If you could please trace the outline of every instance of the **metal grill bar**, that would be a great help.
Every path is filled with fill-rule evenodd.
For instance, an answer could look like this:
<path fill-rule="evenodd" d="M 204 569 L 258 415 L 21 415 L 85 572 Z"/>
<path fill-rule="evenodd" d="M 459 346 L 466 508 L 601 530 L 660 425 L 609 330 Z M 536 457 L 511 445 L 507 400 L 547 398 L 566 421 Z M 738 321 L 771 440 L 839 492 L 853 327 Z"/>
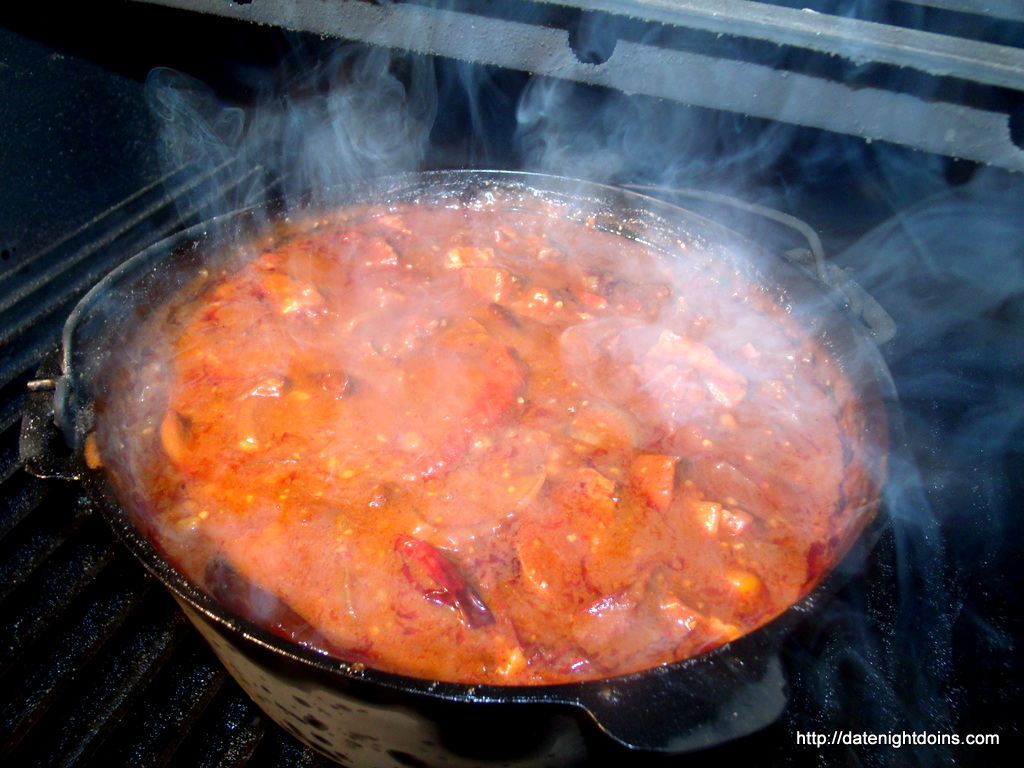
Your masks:
<path fill-rule="evenodd" d="M 936 101 L 933 93 L 916 95 L 873 86 L 854 85 L 756 63 L 657 46 L 631 40 L 618 40 L 604 63 L 584 63 L 574 54 L 567 30 L 484 15 L 485 6 L 468 13 L 398 2 L 379 5 L 361 2 L 324 3 L 319 0 L 294 0 L 286 4 L 263 0 L 246 3 L 213 3 L 208 0 L 142 0 L 150 3 L 204 12 L 409 51 L 518 70 L 726 111 L 899 144 L 933 153 L 1024 172 L 1024 152 L 1012 141 L 1008 113 L 961 103 Z M 718 3 L 714 0 L 599 0 L 558 2 L 575 10 L 599 8 L 622 15 L 625 8 L 642 17 L 721 35 L 745 34 L 754 39 L 790 46 L 819 55 L 840 55 L 856 62 L 915 67 L 933 77 L 965 78 L 975 87 L 1001 86 L 1024 91 L 1024 50 L 856 20 L 849 20 L 742 0 Z"/>
<path fill-rule="evenodd" d="M 860 63 L 878 63 L 911 68 L 934 75 L 960 78 L 979 83 L 1024 90 L 1024 50 L 1016 48 L 846 17 L 842 17 L 746 0 L 538 0 L 544 3 L 556 3 L 584 10 L 596 10 L 660 23 L 684 26 L 717 34 L 745 37 L 841 57 Z"/>
<path fill-rule="evenodd" d="M 75 680 L 43 715 L 40 722 L 19 746 L 20 751 L 33 753 L 43 763 L 54 766 L 79 764 L 98 750 L 137 700 L 139 691 L 150 683 L 163 664 L 167 663 L 189 634 L 187 624 L 167 602 L 147 596 L 135 605 L 123 624 L 91 662 L 79 670 Z"/>
<path fill-rule="evenodd" d="M 0 541 L 0 600 L 22 585 L 68 537 L 74 535 L 89 509 L 76 498 L 60 491 L 68 489 L 37 481 L 23 482 L 23 472 L 5 486 L 5 512 L 4 529 L 12 528 Z M 17 526 L 30 512 L 45 504 L 50 506 L 51 512 L 34 520 L 31 525 Z M 0 662 L 1 671 L 6 662 Z M 12 616 L 8 615 L 4 620 L 11 620 Z M 32 605 L 33 612 L 39 607 Z"/>

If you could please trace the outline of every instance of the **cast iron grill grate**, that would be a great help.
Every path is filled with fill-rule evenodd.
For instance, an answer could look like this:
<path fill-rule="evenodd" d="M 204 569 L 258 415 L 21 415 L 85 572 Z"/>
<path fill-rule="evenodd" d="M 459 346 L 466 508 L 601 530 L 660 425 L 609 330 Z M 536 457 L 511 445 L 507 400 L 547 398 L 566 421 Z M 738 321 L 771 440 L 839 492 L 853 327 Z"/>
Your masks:
<path fill-rule="evenodd" d="M 265 717 L 231 679 L 164 590 L 119 544 L 77 483 L 39 480 L 23 470 L 17 450 L 26 387 L 44 354 L 57 346 L 63 321 L 86 290 L 122 261 L 183 224 L 163 184 L 142 189 L 39 256 L 2 276 L 0 351 L 0 763 L 15 765 L 98 765 L 200 766 L 325 765 L 329 763 L 301 745 Z M 195 185 L 195 178 L 185 169 L 166 180 L 172 189 Z"/>

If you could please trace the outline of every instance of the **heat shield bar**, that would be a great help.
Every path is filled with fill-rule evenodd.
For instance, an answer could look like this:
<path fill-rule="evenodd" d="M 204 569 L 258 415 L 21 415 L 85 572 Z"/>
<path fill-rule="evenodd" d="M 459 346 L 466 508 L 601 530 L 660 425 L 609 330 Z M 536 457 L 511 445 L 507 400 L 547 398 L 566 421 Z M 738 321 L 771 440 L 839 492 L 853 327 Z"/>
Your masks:
<path fill-rule="evenodd" d="M 1024 91 L 1024 49 L 858 19 L 789 8 L 747 0 L 539 0 L 540 2 L 571 6 L 580 9 L 623 15 L 658 23 L 684 26 L 709 32 L 786 45 L 848 59 L 856 63 L 876 63 L 910 68 L 933 75 L 957 77 L 977 83 L 1011 88 Z"/>
<path fill-rule="evenodd" d="M 905 92 L 877 84 L 851 83 L 762 63 L 620 38 L 602 63 L 587 63 L 576 56 L 566 29 L 488 13 L 486 4 L 463 2 L 456 10 L 409 2 L 370 3 L 359 0 L 255 0 L 242 4 L 229 0 L 142 0 L 188 10 L 211 13 L 296 30 L 614 88 L 625 93 L 643 95 L 898 144 L 942 155 L 1024 172 L 1024 151 L 1011 140 L 1010 113 L 959 101 L 942 101 L 932 93 Z M 1010 100 L 1018 110 L 1024 98 L 1024 49 L 743 0 L 542 0 L 541 6 L 553 5 L 578 13 L 602 13 L 612 20 L 639 20 L 677 30 L 752 40 L 786 49 L 848 59 L 860 68 L 873 64 L 916 71 L 928 77 L 952 79 L 968 87 L 993 88 L 1022 97 Z"/>

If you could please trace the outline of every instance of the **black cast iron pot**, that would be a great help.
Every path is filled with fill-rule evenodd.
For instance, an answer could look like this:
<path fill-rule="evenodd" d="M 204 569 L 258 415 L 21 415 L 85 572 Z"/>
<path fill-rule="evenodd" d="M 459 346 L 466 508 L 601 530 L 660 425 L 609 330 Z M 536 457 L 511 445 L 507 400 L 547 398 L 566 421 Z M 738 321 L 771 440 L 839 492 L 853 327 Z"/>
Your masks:
<path fill-rule="evenodd" d="M 732 740 L 761 729 L 777 718 L 786 704 L 786 684 L 776 650 L 793 624 L 814 613 L 877 530 L 876 502 L 859 509 L 847 538 L 859 546 L 819 586 L 772 622 L 732 642 L 691 659 L 624 676 L 572 684 L 526 687 L 457 684 L 410 678 L 343 661 L 282 638 L 244 619 L 174 569 L 148 540 L 131 506 L 117 498 L 103 470 L 87 467 L 84 446 L 93 424 L 102 377 L 128 326 L 193 278 L 213 250 L 256 236 L 289 214 L 261 209 L 230 214 L 158 243 L 124 264 L 95 287 L 76 308 L 65 327 L 61 357 L 49 360 L 32 386 L 22 434 L 22 453 L 29 470 L 40 476 L 81 480 L 123 542 L 169 590 L 238 682 L 265 712 L 298 738 L 336 760 L 353 765 L 564 765 L 589 759 L 609 749 L 629 749 L 651 754 L 688 752 Z M 727 260 L 741 250 L 752 260 L 742 266 L 799 318 L 841 364 L 865 413 L 868 453 L 858 458 L 874 487 L 882 487 L 896 399 L 890 376 L 866 329 L 847 311 L 845 298 L 808 273 L 693 212 L 615 188 L 532 174 L 466 171 L 394 178 L 349 190 L 332 203 L 372 204 L 439 200 L 452 205 L 486 205 L 498 198 L 526 206 L 560 206 L 569 217 L 593 218 L 598 226 L 673 253 L 681 242 Z M 51 432 L 56 426 L 72 450 L 66 457 L 54 452 Z"/>

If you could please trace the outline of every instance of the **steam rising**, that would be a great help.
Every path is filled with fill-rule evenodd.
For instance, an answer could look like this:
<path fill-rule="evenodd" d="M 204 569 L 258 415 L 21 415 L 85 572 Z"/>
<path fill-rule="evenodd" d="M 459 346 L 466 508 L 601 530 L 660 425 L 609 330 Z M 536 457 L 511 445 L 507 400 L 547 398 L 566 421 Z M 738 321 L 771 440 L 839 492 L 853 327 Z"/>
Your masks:
<path fill-rule="evenodd" d="M 319 66 L 300 68 L 300 73 L 256 84 L 258 107 L 250 110 L 222 104 L 209 86 L 171 69 L 154 69 L 146 83 L 153 111 L 162 119 L 161 156 L 169 174 L 186 167 L 209 179 L 186 196 L 184 213 L 199 212 L 201 219 L 282 197 L 298 206 L 362 178 L 421 169 L 436 111 L 437 97 L 432 65 L 424 58 L 406 57 L 397 60 L 387 50 L 342 47 Z"/>
<path fill-rule="evenodd" d="M 1004 613 L 1011 587 L 1001 580 L 1011 558 L 999 545 L 1020 529 L 1014 504 L 1024 485 L 1010 477 L 1011 459 L 1024 455 L 1024 271 L 1024 179 L 984 168 L 962 187 L 947 183 L 937 159 L 862 143 L 538 78 L 514 94 L 493 91 L 509 81 L 472 75 L 467 68 L 360 47 L 341 47 L 329 60 L 286 81 L 261 84 L 257 108 L 225 107 L 208 87 L 169 69 L 152 72 L 149 82 L 152 105 L 165 124 L 163 154 L 170 169 L 189 165 L 211 172 L 228 164 L 241 169 L 229 201 L 214 182 L 199 188 L 187 208 L 205 215 L 260 202 L 273 190 L 296 202 L 313 190 L 348 184 L 352 179 L 424 168 L 433 143 L 452 143 L 451 136 L 430 136 L 436 124 L 453 127 L 448 102 L 467 106 L 469 129 L 516 120 L 514 147 L 496 147 L 492 135 L 468 135 L 465 154 L 477 165 L 508 165 L 607 182 L 705 186 L 801 211 L 847 247 L 836 259 L 896 320 L 900 335 L 884 349 L 901 397 L 910 451 L 893 456 L 886 508 L 892 522 L 867 576 L 844 590 L 822 624 L 798 634 L 788 653 L 796 690 L 785 724 L 789 731 L 847 727 L 877 733 L 903 730 L 962 733 L 981 730 L 982 717 L 995 716 L 1013 692 L 994 670 L 1013 661 L 1016 618 Z M 924 752 L 900 751 L 904 764 L 940 764 L 964 755 L 949 747 Z M 959 672 L 955 662 L 965 658 L 981 668 L 981 682 Z M 869 764 L 884 764 L 893 752 L 854 751 Z M 878 224 L 853 243 L 848 233 L 862 233 L 864 220 Z M 446 104 L 437 104 L 439 81 Z"/>
<path fill-rule="evenodd" d="M 572 84 L 553 79 L 534 78 L 524 89 L 517 110 L 518 136 L 524 166 L 533 170 L 615 184 L 642 183 L 681 187 L 697 186 L 731 194 L 749 193 L 751 184 L 790 147 L 793 129 L 785 124 L 745 120 L 734 115 L 715 113 Z"/>

